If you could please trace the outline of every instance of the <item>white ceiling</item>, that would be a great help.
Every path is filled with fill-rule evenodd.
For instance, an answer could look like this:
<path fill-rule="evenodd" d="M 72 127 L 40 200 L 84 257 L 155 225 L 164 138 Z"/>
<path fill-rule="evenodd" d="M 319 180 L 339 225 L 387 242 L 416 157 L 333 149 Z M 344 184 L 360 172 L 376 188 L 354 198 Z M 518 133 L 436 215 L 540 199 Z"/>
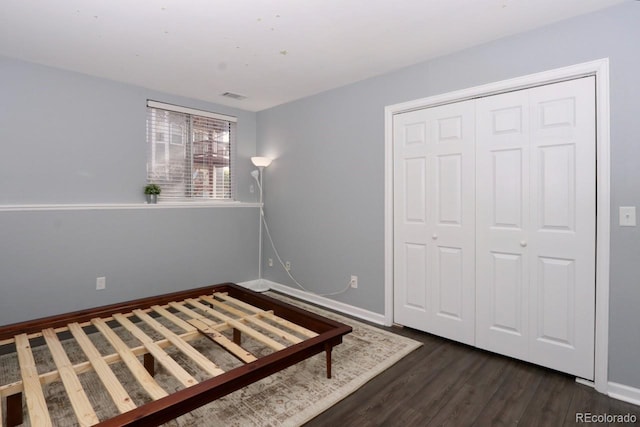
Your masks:
<path fill-rule="evenodd" d="M 629 0 L 0 0 L 0 54 L 238 108 L 256 111 L 394 70 L 432 58 Z M 223 92 L 233 92 L 248 97 L 242 101 L 221 97 Z"/>

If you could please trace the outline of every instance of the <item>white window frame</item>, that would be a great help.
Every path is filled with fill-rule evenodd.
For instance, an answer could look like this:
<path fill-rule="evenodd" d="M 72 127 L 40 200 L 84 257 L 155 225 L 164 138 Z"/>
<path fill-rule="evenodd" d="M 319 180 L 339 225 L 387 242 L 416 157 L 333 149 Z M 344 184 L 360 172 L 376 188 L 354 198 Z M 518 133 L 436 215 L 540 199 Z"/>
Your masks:
<path fill-rule="evenodd" d="M 184 114 L 192 117 L 196 116 L 214 119 L 230 123 L 231 130 L 229 137 L 229 165 L 224 167 L 230 173 L 230 192 L 229 197 L 203 197 L 194 193 L 181 196 L 174 194 L 168 196 L 161 193 L 160 198 L 173 202 L 201 202 L 205 201 L 214 202 L 227 202 L 236 200 L 235 165 L 236 148 L 237 118 L 232 116 L 151 100 L 147 100 L 147 109 L 155 109 Z M 193 141 L 194 131 L 178 125 L 170 124 L 169 128 L 162 132 L 162 141 L 154 141 L 159 131 L 155 128 L 147 128 L 147 144 L 148 148 L 147 161 L 147 183 L 155 182 L 150 176 L 152 171 L 156 168 L 157 160 L 156 155 L 157 145 L 163 145 L 165 152 L 165 162 L 167 166 L 170 159 L 167 158 L 170 147 L 184 147 L 184 150 L 193 153 Z M 174 142 L 174 126 L 179 126 L 182 130 L 182 140 L 178 143 Z M 190 162 L 193 166 L 193 157 Z M 147 113 L 147 121 L 149 116 Z"/>

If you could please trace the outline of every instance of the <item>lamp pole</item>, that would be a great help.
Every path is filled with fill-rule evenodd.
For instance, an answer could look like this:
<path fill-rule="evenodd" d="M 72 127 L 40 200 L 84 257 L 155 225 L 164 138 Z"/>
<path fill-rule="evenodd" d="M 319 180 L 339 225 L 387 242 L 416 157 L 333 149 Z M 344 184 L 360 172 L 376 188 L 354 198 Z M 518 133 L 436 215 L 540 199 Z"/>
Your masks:
<path fill-rule="evenodd" d="M 258 259 L 258 282 L 255 287 L 252 287 L 253 290 L 259 292 L 264 292 L 269 290 L 269 286 L 264 283 L 262 276 L 262 257 L 263 241 L 262 234 L 264 213 L 263 208 L 263 178 L 264 168 L 270 165 L 272 161 L 272 159 L 265 157 L 252 157 L 251 160 L 254 166 L 258 167 L 258 171 L 254 170 L 251 174 L 258 184 L 260 193 L 259 194 L 259 243 L 258 250 L 259 248 Z M 255 175 L 257 171 L 258 176 Z"/>
<path fill-rule="evenodd" d="M 260 206 L 259 207 L 259 254 L 258 256 L 259 260 L 258 264 L 259 268 L 258 274 L 259 278 L 259 288 L 263 288 L 262 267 L 262 253 L 263 241 L 262 237 L 263 219 L 263 178 L 264 166 L 259 166 L 259 202 Z"/>

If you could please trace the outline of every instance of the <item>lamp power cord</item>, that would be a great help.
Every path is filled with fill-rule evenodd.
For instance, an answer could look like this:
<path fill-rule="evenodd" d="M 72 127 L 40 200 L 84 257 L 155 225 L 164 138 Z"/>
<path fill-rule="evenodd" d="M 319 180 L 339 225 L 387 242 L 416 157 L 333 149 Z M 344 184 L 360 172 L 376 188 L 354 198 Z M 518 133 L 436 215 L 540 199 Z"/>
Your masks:
<path fill-rule="evenodd" d="M 292 281 L 301 289 L 311 294 L 322 297 L 339 295 L 347 292 L 351 287 L 351 282 L 349 282 L 345 288 L 341 290 L 335 292 L 325 293 L 318 293 L 307 288 L 302 285 L 291 273 L 290 269 L 287 269 L 285 264 L 276 248 L 269 229 L 264 212 L 263 206 L 261 204 L 259 208 L 261 220 L 263 225 L 270 243 L 272 249 L 279 263 Z M 260 191 L 262 191 L 262 188 L 256 176 L 252 175 L 256 181 L 259 187 Z"/>
<path fill-rule="evenodd" d="M 328 293 L 318 293 L 314 291 L 310 290 L 305 287 L 297 280 L 294 277 L 291 273 L 290 269 L 287 269 L 275 246 L 269 229 L 266 220 L 262 206 L 260 208 L 260 213 L 263 224 L 268 238 L 273 251 L 278 261 L 289 277 L 298 287 L 307 292 L 319 296 L 324 296 L 322 297 L 339 295 L 347 292 L 351 287 L 351 282 L 349 282 L 345 288 L 339 291 Z"/>

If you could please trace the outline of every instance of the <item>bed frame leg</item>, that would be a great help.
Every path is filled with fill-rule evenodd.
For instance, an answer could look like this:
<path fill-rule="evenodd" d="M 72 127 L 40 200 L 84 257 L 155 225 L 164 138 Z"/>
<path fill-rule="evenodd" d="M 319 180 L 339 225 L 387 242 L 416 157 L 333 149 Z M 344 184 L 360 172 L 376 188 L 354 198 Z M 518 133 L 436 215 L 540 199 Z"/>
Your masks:
<path fill-rule="evenodd" d="M 237 329 L 234 328 L 233 331 L 233 342 L 238 345 L 241 345 L 241 331 Z"/>
<path fill-rule="evenodd" d="M 6 423 L 7 427 L 12 427 L 17 426 L 23 423 L 22 392 L 13 395 L 7 396 L 6 401 L 6 405 L 7 410 L 6 417 Z"/>
<path fill-rule="evenodd" d="M 145 353 L 143 358 L 143 362 L 144 366 L 147 371 L 152 377 L 155 376 L 155 358 L 149 353 Z"/>
<path fill-rule="evenodd" d="M 325 343 L 326 363 L 327 377 L 329 380 L 332 376 L 332 372 L 331 370 L 332 366 L 331 359 L 331 355 L 333 346 L 327 343 Z"/>

